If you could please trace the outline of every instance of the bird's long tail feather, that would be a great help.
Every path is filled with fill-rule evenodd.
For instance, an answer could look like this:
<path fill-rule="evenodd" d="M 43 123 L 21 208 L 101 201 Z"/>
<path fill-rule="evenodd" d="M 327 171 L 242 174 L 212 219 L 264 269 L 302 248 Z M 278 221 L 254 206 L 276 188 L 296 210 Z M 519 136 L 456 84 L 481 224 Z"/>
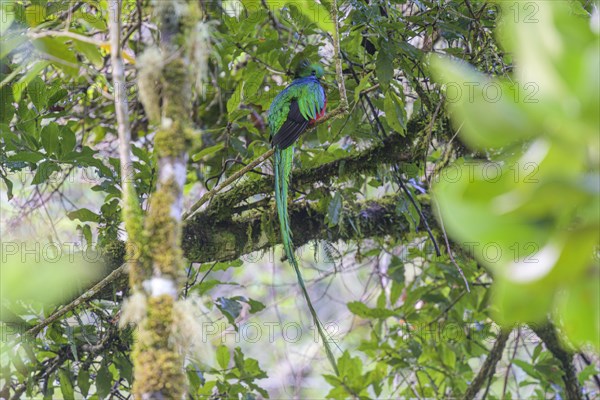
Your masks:
<path fill-rule="evenodd" d="M 276 147 L 274 155 L 275 193 L 277 210 L 281 233 L 285 254 L 289 262 L 294 268 L 299 283 L 317 330 L 322 341 L 328 358 L 336 374 L 339 375 L 335 359 L 330 347 L 329 340 L 313 306 L 303 280 L 300 269 L 294 254 L 287 204 L 288 191 L 290 175 L 293 161 L 293 145 L 283 150 Z"/>

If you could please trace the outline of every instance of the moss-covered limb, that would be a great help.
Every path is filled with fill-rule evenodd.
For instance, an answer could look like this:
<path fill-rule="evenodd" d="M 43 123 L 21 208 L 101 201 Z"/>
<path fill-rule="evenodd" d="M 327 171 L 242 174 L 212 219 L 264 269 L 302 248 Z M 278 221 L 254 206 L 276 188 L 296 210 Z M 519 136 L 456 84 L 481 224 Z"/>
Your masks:
<path fill-rule="evenodd" d="M 142 398 L 181 399 L 185 391 L 186 382 L 185 377 L 182 373 L 183 358 L 178 352 L 170 337 L 173 323 L 173 309 L 175 300 L 169 295 L 149 297 L 147 307 L 147 316 L 143 323 L 139 332 L 133 358 L 135 372 L 134 393 L 143 393 Z"/>
<path fill-rule="evenodd" d="M 212 220 L 201 214 L 197 215 L 185 224 L 183 235 L 183 249 L 187 259 L 198 262 L 223 261 L 236 259 L 245 254 L 256 251 L 265 250 L 280 242 L 280 237 L 274 209 L 269 211 L 249 213 L 249 215 L 228 220 Z M 294 243 L 299 247 L 313 240 L 320 239 L 332 241 L 342 240 L 347 241 L 390 235 L 401 236 L 409 232 L 409 224 L 404 215 L 397 214 L 398 196 L 387 196 L 376 200 L 357 203 L 344 209 L 340 227 L 329 228 L 325 219 L 325 214 L 313 203 L 304 202 L 293 204 L 290 209 L 291 228 L 294 233 Z M 429 210 L 425 209 L 426 215 L 433 220 Z M 204 229 L 208 225 L 212 226 L 210 230 Z"/>
<path fill-rule="evenodd" d="M 153 263 L 153 275 L 163 277 L 165 276 L 175 281 L 183 264 L 182 252 L 180 247 L 181 243 L 181 227 L 179 221 L 173 217 L 171 210 L 175 201 L 177 194 L 181 189 L 175 182 L 171 181 L 163 184 L 153 195 L 151 199 L 149 212 L 147 217 L 146 232 L 148 239 L 148 245 L 149 253 Z"/>
<path fill-rule="evenodd" d="M 501 330 L 494 344 L 482 366 L 479 372 L 465 393 L 464 398 L 466 400 L 474 399 L 483 386 L 495 372 L 497 363 L 499 362 L 502 357 L 506 344 L 510 334 L 510 330 Z"/>
<path fill-rule="evenodd" d="M 555 327 L 551 322 L 541 325 L 529 325 L 535 333 L 544 343 L 548 349 L 561 364 L 563 373 L 562 377 L 565 387 L 565 392 L 567 400 L 578 400 L 582 398 L 582 393 L 573 361 L 574 353 L 566 348 L 561 342 L 559 338 L 558 333 Z"/>
<path fill-rule="evenodd" d="M 186 258 L 202 263 L 216 261 L 231 261 L 251 252 L 265 250 L 280 242 L 280 237 L 275 212 L 271 211 L 228 220 L 214 221 L 203 215 L 198 215 L 185 223 L 183 234 L 183 253 Z M 398 196 L 388 196 L 377 200 L 358 203 L 344 210 L 344 216 L 341 229 L 336 228 L 330 229 L 325 222 L 324 213 L 317 210 L 315 206 L 307 203 L 296 203 L 291 206 L 290 213 L 294 242 L 299 247 L 313 240 L 361 240 L 388 235 L 401 236 L 409 232 L 409 225 L 404 216 L 397 214 Z M 103 293 L 118 291 L 126 288 L 125 277 L 128 271 L 127 266 L 123 264 L 106 277 L 41 323 L 30 330 L 29 334 L 36 334 L 51 323 L 58 320 L 76 307 L 90 300 L 103 297 Z M 116 241 L 112 247 L 116 250 L 110 254 L 111 263 L 116 265 L 125 261 L 124 243 Z M 434 220 L 429 208 L 424 206 L 424 211 L 432 224 Z M 114 289 L 109 290 L 114 283 Z"/>
<path fill-rule="evenodd" d="M 352 177 L 358 174 L 374 173 L 381 165 L 404 162 L 409 162 L 415 158 L 409 150 L 410 144 L 408 139 L 399 135 L 395 134 L 365 150 L 353 155 L 341 158 L 314 168 L 295 170 L 292 175 L 292 187 L 301 187 L 309 184 L 320 183 L 329 184 L 332 179 L 336 179 Z M 230 214 L 233 207 L 244 200 L 257 194 L 272 193 L 273 189 L 273 179 L 270 175 L 259 179 L 247 181 L 226 192 L 215 195 L 207 208 L 198 214 L 217 219 L 225 219 L 230 218 Z"/>

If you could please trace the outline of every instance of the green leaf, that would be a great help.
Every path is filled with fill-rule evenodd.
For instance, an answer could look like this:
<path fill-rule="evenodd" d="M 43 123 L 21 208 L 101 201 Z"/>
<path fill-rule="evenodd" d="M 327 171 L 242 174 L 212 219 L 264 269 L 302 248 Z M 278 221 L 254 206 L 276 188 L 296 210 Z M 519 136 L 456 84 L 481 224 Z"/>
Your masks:
<path fill-rule="evenodd" d="M 87 398 L 91 384 L 90 378 L 90 374 L 88 370 L 81 369 L 78 374 L 77 380 L 77 384 L 80 390 L 82 395 Z"/>
<path fill-rule="evenodd" d="M 4 176 L 1 176 L 2 180 L 5 184 L 7 188 L 7 198 L 9 201 L 14 197 L 13 192 L 13 184 L 11 180 Z"/>
<path fill-rule="evenodd" d="M 58 374 L 59 377 L 60 387 L 64 400 L 74 400 L 74 390 L 73 386 L 69 372 L 61 369 Z"/>
<path fill-rule="evenodd" d="M 46 85 L 42 79 L 38 76 L 35 76 L 28 85 L 28 89 L 27 92 L 32 102 L 37 109 L 40 113 L 42 109 L 46 107 L 47 101 Z"/>
<path fill-rule="evenodd" d="M 406 128 L 406 112 L 404 107 L 404 103 L 396 93 L 392 89 L 386 93 L 384 104 L 384 109 L 386 116 L 386 120 L 390 126 L 397 132 L 404 135 Z"/>
<path fill-rule="evenodd" d="M 337 191 L 334 196 L 330 201 L 328 206 L 327 215 L 328 226 L 331 227 L 338 225 L 340 218 L 342 207 L 342 197 L 340 191 Z"/>
<path fill-rule="evenodd" d="M 15 102 L 20 102 L 23 89 L 35 78 L 39 76 L 40 74 L 50 63 L 46 61 L 36 61 L 29 69 L 19 80 L 16 84 L 12 85 L 13 95 Z"/>
<path fill-rule="evenodd" d="M 14 162 L 18 161 L 36 163 L 46 158 L 46 155 L 42 153 L 28 151 L 24 151 L 15 154 L 9 157 L 8 160 Z"/>
<path fill-rule="evenodd" d="M 114 364 L 119 373 L 119 377 L 125 380 L 130 383 L 133 382 L 133 367 L 132 363 L 128 357 L 121 354 L 114 358 Z"/>
<path fill-rule="evenodd" d="M 86 245 L 91 248 L 91 247 L 93 244 L 92 238 L 93 238 L 91 229 L 90 225 L 86 224 L 84 224 L 82 228 L 82 233 L 86 242 Z"/>
<path fill-rule="evenodd" d="M 371 76 L 372 76 L 372 72 L 370 72 L 363 77 L 362 77 L 359 83 L 356 87 L 354 91 L 354 102 L 358 102 L 360 97 L 360 93 L 369 85 Z"/>
<path fill-rule="evenodd" d="M 598 374 L 598 370 L 596 366 L 593 364 L 591 364 L 586 366 L 586 367 L 582 369 L 578 376 L 579 383 L 582 385 L 592 376 Z"/>
<path fill-rule="evenodd" d="M 60 153 L 61 157 L 75 150 L 76 143 L 76 136 L 74 132 L 70 128 L 66 126 L 60 126 L 60 139 L 61 137 L 60 146 Z"/>
<path fill-rule="evenodd" d="M 237 326 L 235 323 L 235 319 L 238 318 L 242 307 L 238 301 L 228 298 L 223 297 L 219 297 L 216 302 L 216 304 L 219 309 L 231 324 L 237 331 Z"/>
<path fill-rule="evenodd" d="M 8 38 L 4 37 L 2 40 L 0 47 L 0 59 L 3 59 L 11 52 L 27 41 L 27 36 L 19 33 L 20 34 L 13 34 L 8 36 Z"/>
<path fill-rule="evenodd" d="M 242 296 L 237 296 L 232 298 L 232 300 L 240 301 L 246 303 L 250 306 L 250 313 L 254 313 L 259 312 L 265 309 L 265 305 L 262 303 L 258 301 L 251 299 L 246 298 L 248 297 Z"/>
<path fill-rule="evenodd" d="M 110 392 L 112 385 L 112 375 L 109 371 L 107 366 L 104 364 L 102 364 L 97 373 L 96 378 L 96 386 L 98 397 L 101 399 L 107 397 Z"/>
<path fill-rule="evenodd" d="M 446 102 L 454 116 L 453 121 L 456 128 L 461 128 L 460 132 L 467 143 L 477 149 L 501 147 L 517 141 L 523 141 L 541 132 L 526 111 L 526 99 L 518 94 L 527 92 L 519 83 L 490 79 L 470 66 L 455 61 L 436 56 L 431 58 L 431 63 L 436 80 L 444 85 L 445 90 Z"/>
<path fill-rule="evenodd" d="M 534 366 L 524 361 L 519 359 L 516 359 L 512 362 L 530 376 L 536 379 L 543 379 L 543 378 L 540 374 L 535 368 Z"/>
<path fill-rule="evenodd" d="M 347 303 L 348 309 L 354 314 L 360 317 L 367 318 L 372 318 L 383 319 L 397 315 L 391 310 L 380 308 L 371 309 L 361 302 L 356 301 Z"/>
<path fill-rule="evenodd" d="M 54 122 L 49 123 L 49 124 L 42 128 L 41 133 L 41 139 L 42 145 L 46 151 L 49 156 L 52 155 L 57 154 L 59 147 L 59 133 L 60 127 Z"/>
<path fill-rule="evenodd" d="M 219 367 L 224 370 L 228 367 L 230 359 L 230 353 L 228 347 L 224 345 L 219 345 L 216 351 L 216 356 Z"/>
<path fill-rule="evenodd" d="M 232 122 L 235 120 L 233 117 L 232 113 L 237 110 L 240 105 L 242 101 L 244 82 L 239 82 L 236 87 L 235 91 L 227 101 L 227 110 L 229 117 L 229 121 Z"/>
<path fill-rule="evenodd" d="M 277 10 L 282 8 L 282 6 L 289 4 L 294 5 L 307 19 L 315 24 L 324 31 L 332 34 L 334 31 L 334 24 L 330 13 L 324 5 L 313 0 L 285 1 L 283 3 L 275 0 L 267 0 L 267 3 L 270 10 Z M 245 5 L 250 4 L 257 9 L 262 8 L 260 1 L 256 0 L 243 2 Z"/>
<path fill-rule="evenodd" d="M 35 174 L 31 184 L 33 185 L 37 185 L 47 181 L 51 177 L 53 173 L 59 171 L 60 167 L 55 163 L 51 161 L 45 161 L 37 166 L 36 174 Z"/>
<path fill-rule="evenodd" d="M 52 57 L 52 64 L 63 70 L 66 73 L 72 76 L 76 76 L 79 70 L 77 58 L 74 53 L 65 43 L 66 39 L 58 37 L 43 37 L 32 41 L 33 46 L 39 51 Z"/>
<path fill-rule="evenodd" d="M 25 12 L 25 16 L 27 23 L 30 27 L 35 27 L 39 25 L 46 20 L 47 16 L 45 5 L 39 4 L 32 4 L 27 7 Z"/>
<path fill-rule="evenodd" d="M 213 154 L 221 150 L 224 146 L 224 142 L 220 142 L 220 143 L 210 147 L 202 149 L 201 151 L 193 155 L 192 158 L 193 161 L 198 161 L 202 159 L 203 157 L 208 155 Z"/>
<path fill-rule="evenodd" d="M 104 64 L 104 60 L 101 53 L 100 49 L 96 45 L 78 40 L 74 40 L 73 43 L 74 46 L 77 51 L 82 54 L 97 68 L 101 68 Z"/>
<path fill-rule="evenodd" d="M 600 307 L 598 299 L 600 298 L 600 289 L 597 281 L 590 279 L 584 275 L 581 279 L 572 286 L 562 291 L 558 297 L 556 310 L 557 320 L 561 321 L 565 331 L 571 341 L 580 346 L 593 345 L 598 351 L 600 344 Z"/>
<path fill-rule="evenodd" d="M 10 85 L 4 85 L 0 90 L 0 123 L 8 124 L 12 119 L 15 112 L 15 108 L 13 104 L 14 99 L 12 90 Z"/>
<path fill-rule="evenodd" d="M 377 56 L 376 63 L 375 72 L 381 87 L 384 92 L 387 92 L 394 74 L 394 65 L 393 67 L 394 54 L 392 46 L 388 40 L 382 39 L 381 42 L 380 49 Z"/>
<path fill-rule="evenodd" d="M 98 222 L 99 220 L 99 215 L 93 212 L 86 208 L 82 208 L 68 213 L 67 212 L 67 216 L 72 220 L 78 219 L 82 222 Z"/>

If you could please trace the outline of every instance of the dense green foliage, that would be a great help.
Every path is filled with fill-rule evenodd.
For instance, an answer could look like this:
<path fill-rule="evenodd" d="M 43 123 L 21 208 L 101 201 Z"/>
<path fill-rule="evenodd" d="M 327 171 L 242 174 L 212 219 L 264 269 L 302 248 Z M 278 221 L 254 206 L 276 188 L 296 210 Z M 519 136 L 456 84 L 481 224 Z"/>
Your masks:
<path fill-rule="evenodd" d="M 333 337 L 340 375 L 335 377 L 315 336 L 291 268 L 268 250 L 279 241 L 268 162 L 243 176 L 225 195 L 217 195 L 185 223 L 201 230 L 219 232 L 209 245 L 183 234 L 183 246 L 189 267 L 181 271 L 190 329 L 198 334 L 195 347 L 185 350 L 190 398 L 328 397 L 332 398 L 461 397 L 470 390 L 495 398 L 570 397 L 581 388 L 588 398 L 598 397 L 599 302 L 599 119 L 598 10 L 588 1 L 486 3 L 475 1 L 348 1 L 338 4 L 344 82 L 348 95 L 350 114 L 324 122 L 302 137 L 294 167 L 307 173 L 290 186 L 292 231 L 301 239 L 300 262 L 318 313 Z M 127 87 L 113 88 L 107 35 L 108 1 L 1 1 L 0 6 L 0 174 L 2 181 L 2 396 L 55 398 L 128 398 L 132 383 L 131 350 L 136 328 L 117 328 L 126 285 L 117 280 L 32 336 L 24 334 L 75 298 L 72 292 L 37 296 L 48 283 L 90 294 L 90 274 L 73 274 L 61 264 L 53 280 L 40 278 L 3 297 L 9 282 L 28 281 L 25 247 L 41 255 L 38 268 L 53 267 L 48 255 L 57 250 L 68 262 L 82 264 L 72 253 L 101 254 L 106 265 L 94 265 L 95 275 L 105 276 L 123 262 L 119 161 L 116 143 L 115 102 L 128 100 L 133 135 L 131 176 L 144 209 L 156 184 L 155 116 L 147 115 L 141 102 L 144 95 L 136 65 L 152 61 L 144 51 L 159 40 L 152 12 L 161 2 L 124 0 L 123 21 Z M 275 95 L 289 83 L 295 66 L 303 57 L 324 63 L 328 111 L 340 104 L 332 41 L 331 1 L 245 1 L 202 2 L 201 24 L 184 47 L 208 58 L 210 69 L 202 84 L 190 88 L 193 110 L 185 205 L 189 209 L 202 195 L 269 149 L 266 111 Z M 384 142 L 394 154 L 370 158 L 369 151 Z M 501 352 L 491 371 L 483 368 L 493 351 Z M 216 257 L 201 258 L 203 246 L 212 246 Z M 241 234 L 232 227 L 248 226 Z"/>

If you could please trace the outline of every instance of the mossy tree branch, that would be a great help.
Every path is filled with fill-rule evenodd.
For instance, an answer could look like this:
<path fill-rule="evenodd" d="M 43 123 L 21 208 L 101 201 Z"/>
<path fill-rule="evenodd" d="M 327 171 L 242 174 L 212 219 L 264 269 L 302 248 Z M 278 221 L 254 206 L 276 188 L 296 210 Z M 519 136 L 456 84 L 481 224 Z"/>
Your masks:
<path fill-rule="evenodd" d="M 382 165 L 409 162 L 415 159 L 410 150 L 409 139 L 395 134 L 356 154 L 338 159 L 310 169 L 301 169 L 293 171 L 291 179 L 293 188 L 298 188 L 318 183 L 329 184 L 334 179 L 343 179 L 361 174 L 375 173 Z M 235 187 L 226 192 L 219 193 L 211 196 L 210 205 L 198 213 L 219 220 L 229 218 L 232 210 L 236 205 L 253 196 L 272 193 L 274 185 L 272 176 L 268 176 L 242 182 Z M 413 124 L 414 130 L 418 129 L 418 124 Z"/>
<path fill-rule="evenodd" d="M 536 334 L 544 343 L 548 349 L 561 364 L 563 373 L 562 377 L 565 387 L 566 398 L 569 400 L 577 400 L 582 399 L 582 393 L 573 361 L 574 353 L 567 350 L 563 344 L 561 344 L 556 327 L 550 322 L 543 325 L 529 325 Z"/>
<path fill-rule="evenodd" d="M 241 218 L 233 217 L 235 206 L 253 196 L 272 192 L 273 183 L 272 177 L 267 176 L 259 179 L 243 182 L 229 191 L 216 194 L 208 207 L 185 221 L 182 247 L 184 257 L 198 262 L 229 261 L 254 251 L 265 250 L 279 242 L 280 235 L 275 234 L 278 225 L 271 208 L 260 218 L 255 214 Z M 386 222 L 385 214 L 374 214 L 368 210 L 385 209 L 392 206 L 383 199 L 367 203 L 360 203 L 346 210 L 347 214 L 355 219 L 363 211 L 361 232 L 328 229 L 325 224 L 324 214 L 305 202 L 297 203 L 291 207 L 292 228 L 294 232 L 294 239 L 299 247 L 312 240 L 329 240 L 334 241 L 339 239 L 360 240 L 387 234 L 405 234 L 400 225 L 395 227 Z M 391 135 L 387 139 L 354 155 L 338 159 L 311 169 L 293 171 L 293 187 L 299 188 L 329 183 L 335 178 L 346 178 L 360 174 L 369 174 L 386 164 L 409 162 L 414 158 L 408 150 L 408 139 L 398 135 Z M 124 262 L 126 253 L 121 242 L 115 242 L 105 254 L 107 261 L 118 273 L 105 278 L 83 293 L 75 300 L 56 312 L 53 321 L 58 319 L 73 309 L 72 304 L 78 305 L 91 299 L 99 297 L 115 284 L 118 289 L 124 289 L 121 282 L 115 282 L 114 277 L 119 277 L 126 273 Z M 402 217 L 395 215 L 389 221 L 397 223 L 402 222 Z M 246 245 L 249 229 L 254 237 L 250 245 Z M 435 222 L 429 209 L 423 210 L 430 217 L 430 224 Z M 268 242 L 257 239 L 270 235 L 272 240 Z M 134 258 L 139 256 L 139 250 L 128 253 Z M 211 226 L 210 231 L 202 228 L 207 226 Z M 271 223 L 263 223 L 261 218 Z M 310 215 L 309 220 L 302 219 Z"/>
<path fill-rule="evenodd" d="M 474 399 L 487 380 L 491 378 L 495 372 L 497 364 L 501 358 L 510 334 L 510 330 L 501 330 L 496 340 L 476 377 L 475 377 L 465 393 L 464 398 L 466 400 Z"/>

